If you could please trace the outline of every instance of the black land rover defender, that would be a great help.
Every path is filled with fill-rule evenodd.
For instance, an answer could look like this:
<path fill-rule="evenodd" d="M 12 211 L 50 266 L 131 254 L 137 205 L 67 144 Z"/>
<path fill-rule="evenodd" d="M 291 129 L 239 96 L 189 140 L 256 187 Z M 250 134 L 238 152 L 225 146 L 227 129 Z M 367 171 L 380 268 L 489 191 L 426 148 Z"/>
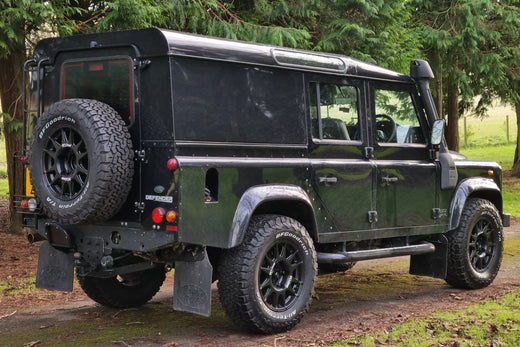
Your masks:
<path fill-rule="evenodd" d="M 248 329 L 268 333 L 287 331 L 300 321 L 312 299 L 318 267 L 329 271 L 346 270 L 361 260 L 411 254 L 410 273 L 441 278 L 457 288 L 480 288 L 491 284 L 499 269 L 503 248 L 502 226 L 509 226 L 509 215 L 503 212 L 500 166 L 494 162 L 472 161 L 447 149 L 443 136 L 444 122 L 439 119 L 428 87 L 433 75 L 427 61 L 411 61 L 410 77 L 346 57 L 151 29 L 43 39 L 24 68 L 30 74 L 24 121 L 25 146 L 15 159 L 25 165 L 26 196 L 17 196 L 15 204 L 32 241 L 41 241 L 36 287 L 71 291 L 75 271 L 80 285 L 89 297 L 101 304 L 119 308 L 143 305 L 158 291 L 168 270 L 174 268 L 174 309 L 209 316 L 212 282 L 217 281 L 221 303 L 232 321 Z"/>

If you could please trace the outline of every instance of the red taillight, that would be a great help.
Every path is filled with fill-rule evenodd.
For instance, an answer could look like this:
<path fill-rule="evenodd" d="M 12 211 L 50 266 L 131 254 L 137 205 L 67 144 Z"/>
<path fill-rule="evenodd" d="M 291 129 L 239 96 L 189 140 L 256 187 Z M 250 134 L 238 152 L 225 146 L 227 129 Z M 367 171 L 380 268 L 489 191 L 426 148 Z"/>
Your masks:
<path fill-rule="evenodd" d="M 155 208 L 152 212 L 152 218 L 154 222 L 158 224 L 162 222 L 164 218 L 165 212 L 166 211 L 162 208 Z"/>
<path fill-rule="evenodd" d="M 169 170 L 173 171 L 177 169 L 178 165 L 178 161 L 174 158 L 170 158 L 167 163 L 167 166 Z"/>
<path fill-rule="evenodd" d="M 28 158 L 27 156 L 23 156 L 21 160 L 23 165 L 27 165 L 28 163 Z"/>
<path fill-rule="evenodd" d="M 20 204 L 21 208 L 27 208 L 29 207 L 29 203 L 28 200 L 22 200 Z"/>

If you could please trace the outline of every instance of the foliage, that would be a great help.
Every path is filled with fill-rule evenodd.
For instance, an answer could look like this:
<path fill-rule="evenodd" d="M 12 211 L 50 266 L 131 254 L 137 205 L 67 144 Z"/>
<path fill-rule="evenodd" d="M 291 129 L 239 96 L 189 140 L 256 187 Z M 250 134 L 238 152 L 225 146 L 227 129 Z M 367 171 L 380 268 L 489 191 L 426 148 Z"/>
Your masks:
<path fill-rule="evenodd" d="M 421 346 L 468 345 L 474 346 L 489 345 L 517 345 L 520 338 L 520 292 L 511 292 L 498 299 L 488 300 L 468 308 L 452 312 L 442 312 L 433 314 L 422 320 L 413 320 L 400 325 L 387 332 L 381 332 L 371 335 L 367 335 L 354 339 L 350 339 L 343 342 L 334 344 L 334 346 L 346 346 L 351 345 L 376 346 L 384 344 L 391 345 Z"/>
<path fill-rule="evenodd" d="M 310 27 L 311 32 L 316 32 L 316 49 L 322 51 L 342 53 L 364 61 L 392 68 L 402 72 L 408 72 L 410 60 L 420 58 L 419 50 L 421 46 L 419 33 L 409 26 L 411 19 L 411 8 L 405 6 L 405 2 L 398 0 L 385 1 L 381 0 L 351 0 L 349 1 L 322 1 L 315 3 L 316 9 L 319 13 L 314 27 Z"/>

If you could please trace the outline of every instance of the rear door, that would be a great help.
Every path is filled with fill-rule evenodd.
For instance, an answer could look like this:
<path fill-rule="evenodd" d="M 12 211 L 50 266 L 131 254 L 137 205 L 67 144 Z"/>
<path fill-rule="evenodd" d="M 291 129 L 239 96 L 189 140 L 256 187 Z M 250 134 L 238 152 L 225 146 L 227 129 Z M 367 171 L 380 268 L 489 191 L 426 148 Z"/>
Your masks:
<path fill-rule="evenodd" d="M 320 205 L 318 213 L 320 229 L 320 242 L 332 242 L 344 240 L 351 231 L 370 229 L 371 225 L 368 219 L 368 213 L 372 208 L 373 165 L 364 155 L 366 137 L 365 111 L 363 106 L 363 82 L 353 79 L 335 79 L 331 77 L 320 76 L 307 82 L 308 90 L 312 140 L 310 154 L 312 174 L 312 185 L 317 195 Z"/>

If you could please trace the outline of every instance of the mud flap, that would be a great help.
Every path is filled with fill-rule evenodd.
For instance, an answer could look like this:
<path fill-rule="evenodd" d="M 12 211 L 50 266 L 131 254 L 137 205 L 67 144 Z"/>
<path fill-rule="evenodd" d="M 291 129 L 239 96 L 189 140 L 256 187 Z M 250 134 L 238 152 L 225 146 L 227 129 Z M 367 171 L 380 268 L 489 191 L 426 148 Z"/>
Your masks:
<path fill-rule="evenodd" d="M 446 279 L 448 256 L 448 241 L 445 235 L 440 235 L 437 240 L 430 240 L 428 241 L 435 245 L 435 252 L 426 254 L 411 256 L 409 273 L 413 275 L 427 276 L 435 278 Z"/>
<path fill-rule="evenodd" d="M 211 312 L 211 295 L 212 273 L 213 269 L 206 252 L 204 250 L 204 257 L 202 260 L 189 262 L 179 261 L 175 262 L 174 285 L 173 306 L 175 310 L 187 312 L 209 317 Z"/>
<path fill-rule="evenodd" d="M 48 241 L 44 241 L 40 246 L 36 283 L 37 288 L 53 290 L 68 291 L 73 291 L 74 269 L 74 263 L 73 254 L 64 252 L 51 246 Z"/>

